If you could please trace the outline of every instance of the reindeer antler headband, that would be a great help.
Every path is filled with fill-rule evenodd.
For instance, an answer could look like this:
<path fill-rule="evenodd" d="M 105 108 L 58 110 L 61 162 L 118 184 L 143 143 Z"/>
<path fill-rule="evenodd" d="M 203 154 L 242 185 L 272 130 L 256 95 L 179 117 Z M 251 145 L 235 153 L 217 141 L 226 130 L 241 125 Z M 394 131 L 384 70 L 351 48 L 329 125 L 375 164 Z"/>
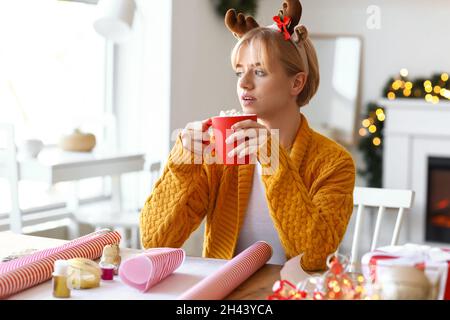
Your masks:
<path fill-rule="evenodd" d="M 294 45 L 299 53 L 305 65 L 306 73 L 309 73 L 309 67 L 304 42 L 308 36 L 308 32 L 305 26 L 299 23 L 302 15 L 302 7 L 299 0 L 287 0 L 283 2 L 283 9 L 280 10 L 278 16 L 272 17 L 275 23 L 267 27 L 273 29 L 274 29 L 283 34 L 286 41 L 291 41 Z M 240 12 L 238 15 L 234 9 L 230 9 L 226 14 L 225 19 L 225 23 L 227 27 L 238 40 L 251 30 L 259 27 L 259 25 L 252 16 L 246 16 Z"/>

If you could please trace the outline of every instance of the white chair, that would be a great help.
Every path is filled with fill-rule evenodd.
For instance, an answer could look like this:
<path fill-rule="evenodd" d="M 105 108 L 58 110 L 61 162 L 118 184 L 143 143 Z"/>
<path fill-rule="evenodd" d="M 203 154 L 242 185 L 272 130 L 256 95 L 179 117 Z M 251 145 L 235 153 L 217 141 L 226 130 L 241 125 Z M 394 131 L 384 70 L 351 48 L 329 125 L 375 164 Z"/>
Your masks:
<path fill-rule="evenodd" d="M 354 204 L 357 208 L 356 218 L 351 251 L 351 257 L 350 261 L 352 266 L 354 266 L 358 260 L 358 251 L 361 238 L 360 234 L 362 227 L 363 211 L 364 213 L 366 207 L 378 207 L 377 217 L 373 236 L 370 249 L 372 252 L 377 246 L 377 245 L 382 225 L 382 221 L 386 208 L 393 208 L 398 209 L 397 216 L 392 238 L 390 245 L 396 245 L 398 241 L 399 235 L 403 220 L 405 209 L 409 209 L 412 207 L 414 196 L 414 191 L 408 190 L 386 189 L 373 188 L 355 187 L 353 197 L 354 195 Z"/>
<path fill-rule="evenodd" d="M 14 128 L 12 124 L 0 123 L 0 177 L 6 178 L 9 182 L 11 198 L 11 211 L 9 217 L 11 231 L 18 233 L 22 233 L 23 222 L 22 221 L 22 213 L 20 209 L 19 202 L 19 169 L 17 159 L 17 153 L 15 143 Z"/>
<path fill-rule="evenodd" d="M 123 235 L 122 246 L 140 249 L 139 220 L 140 208 L 118 212 L 114 210 L 111 203 L 100 202 L 80 207 L 74 216 L 77 223 L 87 224 L 97 229 L 106 228 L 119 231 Z M 152 190 L 155 183 L 159 176 L 161 169 L 161 162 L 155 162 L 148 165 L 148 171 L 150 174 L 150 181 L 147 181 L 147 185 L 150 185 Z M 126 236 L 129 232 L 130 237 Z M 138 204 L 142 205 L 143 203 Z"/>

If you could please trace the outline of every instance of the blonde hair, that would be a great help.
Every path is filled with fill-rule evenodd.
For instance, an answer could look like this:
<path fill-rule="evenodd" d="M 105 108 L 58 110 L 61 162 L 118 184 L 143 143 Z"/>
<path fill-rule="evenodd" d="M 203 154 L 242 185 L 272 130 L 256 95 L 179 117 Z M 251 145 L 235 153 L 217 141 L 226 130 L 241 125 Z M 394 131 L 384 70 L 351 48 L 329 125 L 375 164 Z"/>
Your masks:
<path fill-rule="evenodd" d="M 310 39 L 302 40 L 299 45 L 304 47 L 306 53 L 307 61 L 303 61 L 299 52 L 294 44 L 290 41 L 285 40 L 282 34 L 275 30 L 265 27 L 259 27 L 247 32 L 239 41 L 234 48 L 231 55 L 231 61 L 233 68 L 236 68 L 237 61 L 240 49 L 245 45 L 253 49 L 259 48 L 256 52 L 256 57 L 263 67 L 270 71 L 271 67 L 269 62 L 271 58 L 278 58 L 288 76 L 293 76 L 301 72 L 307 72 L 307 81 L 302 91 L 297 98 L 297 105 L 301 107 L 309 103 L 318 90 L 320 80 L 319 67 L 315 49 Z"/>

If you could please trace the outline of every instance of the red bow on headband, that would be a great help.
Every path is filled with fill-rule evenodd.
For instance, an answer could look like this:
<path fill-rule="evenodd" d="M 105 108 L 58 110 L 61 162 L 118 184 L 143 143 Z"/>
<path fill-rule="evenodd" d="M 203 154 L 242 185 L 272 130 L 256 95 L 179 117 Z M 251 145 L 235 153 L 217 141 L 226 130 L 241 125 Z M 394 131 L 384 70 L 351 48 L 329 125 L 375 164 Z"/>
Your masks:
<path fill-rule="evenodd" d="M 291 22 L 291 17 L 287 16 L 284 16 L 283 18 L 279 16 L 274 16 L 273 19 L 277 24 L 280 33 L 284 33 L 284 36 L 285 40 L 289 40 L 291 36 L 288 30 L 287 29 L 289 26 Z"/>

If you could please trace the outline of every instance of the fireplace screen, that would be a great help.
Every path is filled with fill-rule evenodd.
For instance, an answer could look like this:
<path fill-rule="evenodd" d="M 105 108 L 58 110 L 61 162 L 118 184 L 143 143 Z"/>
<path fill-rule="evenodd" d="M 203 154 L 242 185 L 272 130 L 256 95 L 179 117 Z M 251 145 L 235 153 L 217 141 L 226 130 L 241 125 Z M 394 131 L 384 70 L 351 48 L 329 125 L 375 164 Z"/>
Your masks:
<path fill-rule="evenodd" d="M 428 157 L 428 177 L 427 200 L 426 229 L 426 240 L 428 241 L 435 242 L 450 243 L 450 158 L 446 158 Z"/>

